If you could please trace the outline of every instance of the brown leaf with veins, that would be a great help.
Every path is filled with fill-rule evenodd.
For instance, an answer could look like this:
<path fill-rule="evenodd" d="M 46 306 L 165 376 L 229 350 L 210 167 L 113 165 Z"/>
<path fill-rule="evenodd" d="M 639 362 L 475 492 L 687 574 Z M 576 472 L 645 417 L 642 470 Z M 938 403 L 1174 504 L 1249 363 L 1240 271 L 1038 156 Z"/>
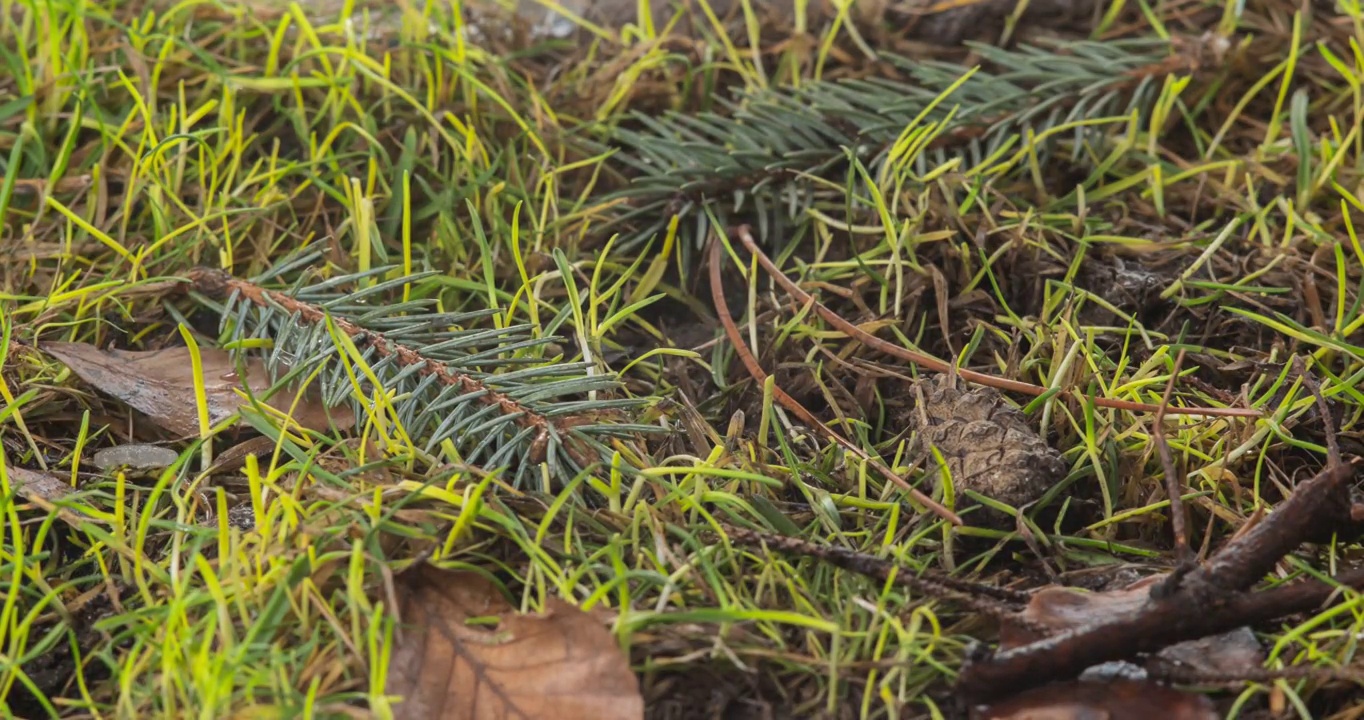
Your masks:
<path fill-rule="evenodd" d="M 972 708 L 970 715 L 972 720 L 1204 720 L 1215 720 L 1219 717 L 1208 698 L 1149 682 L 1128 680 L 1111 680 L 1106 682 L 1072 681 L 1042 686 L 990 705 Z"/>
<path fill-rule="evenodd" d="M 52 342 L 42 344 L 41 349 L 64 363 L 86 383 L 140 411 L 160 427 L 183 436 L 198 436 L 199 430 L 195 394 L 195 379 L 188 347 L 175 347 L 152 351 L 103 350 L 85 343 Z M 237 372 L 238 365 L 227 351 L 215 348 L 200 348 L 210 422 L 216 424 L 250 403 L 237 392 L 243 383 Z M 328 409 L 315 394 L 310 392 L 300 399 L 292 415 L 294 421 L 307 429 L 322 430 L 329 428 L 329 419 L 339 427 L 354 425 L 354 415 L 346 405 Z M 272 385 L 264 361 L 258 358 L 247 358 L 243 363 L 247 376 L 247 384 L 256 397 L 263 395 Z M 289 415 L 295 392 L 282 388 L 264 403 Z"/>
<path fill-rule="evenodd" d="M 615 640 L 601 622 L 564 601 L 549 597 L 545 614 L 529 615 L 517 613 L 492 583 L 475 573 L 446 571 L 424 564 L 399 576 L 398 586 L 401 619 L 387 675 L 386 694 L 403 696 L 394 706 L 394 720 L 639 720 L 645 713 L 637 679 Z M 496 625 L 468 623 L 472 618 L 496 617 Z"/>

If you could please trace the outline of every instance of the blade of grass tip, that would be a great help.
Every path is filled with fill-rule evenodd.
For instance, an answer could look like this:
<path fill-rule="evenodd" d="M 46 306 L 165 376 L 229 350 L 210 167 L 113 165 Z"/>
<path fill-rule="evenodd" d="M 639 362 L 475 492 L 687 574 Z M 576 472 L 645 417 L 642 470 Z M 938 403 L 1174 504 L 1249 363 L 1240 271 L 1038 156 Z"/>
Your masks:
<path fill-rule="evenodd" d="M 870 465 L 881 475 L 907 492 L 913 499 L 927 507 L 938 516 L 958 526 L 964 524 L 958 515 L 925 495 L 865 451 L 836 433 L 780 388 L 773 384 L 772 391 L 774 399 L 784 407 L 827 438 Z M 735 352 L 752 377 L 759 383 L 765 383 L 768 376 L 749 351 L 739 330 L 732 318 L 723 291 L 720 271 L 721 255 L 721 243 L 718 238 L 712 238 L 709 256 L 709 268 L 712 299 L 721 322 Z"/>
<path fill-rule="evenodd" d="M 1023 393 L 1035 397 L 1047 393 L 1050 389 L 1029 383 L 1003 378 L 961 368 L 955 368 L 942 360 L 918 353 L 873 336 L 857 327 L 820 303 L 787 277 L 756 244 L 747 225 L 738 227 L 738 234 L 745 247 L 757 257 L 759 263 L 775 282 L 802 303 L 809 303 L 822 318 L 839 330 L 868 346 L 936 372 L 955 372 L 964 380 L 1001 390 Z M 1220 408 L 1204 407 L 1170 408 L 1167 414 L 1231 417 L 1260 417 L 1261 411 L 1251 408 Z M 1133 412 L 1156 412 L 1158 407 L 1145 403 L 1090 396 L 1066 390 L 1066 396 L 1090 400 L 1097 406 Z"/>
<path fill-rule="evenodd" d="M 202 359 L 198 344 L 189 328 L 182 323 L 177 326 L 180 334 L 186 343 L 192 367 L 192 375 L 194 379 L 193 388 L 198 423 L 200 428 L 202 469 L 206 470 L 212 466 L 212 444 L 209 440 L 212 430 Z"/>
<path fill-rule="evenodd" d="M 404 170 L 402 176 L 402 201 L 401 234 L 403 261 L 403 270 L 404 277 L 411 277 L 413 273 L 412 252 L 412 220 L 411 197 L 411 171 Z M 402 302 L 408 302 L 411 294 L 411 283 L 405 283 L 403 287 Z"/>
<path fill-rule="evenodd" d="M 1182 483 L 1176 472 L 1176 467 L 1164 431 L 1163 424 L 1175 381 L 1180 371 L 1186 353 L 1182 348 L 1176 357 L 1171 374 L 1154 419 L 1153 438 L 1157 447 L 1165 478 L 1165 486 L 1170 505 L 1170 514 L 1173 531 L 1177 561 L 1181 565 L 1187 565 L 1193 560 L 1188 539 L 1186 515 L 1182 500 Z"/>
<path fill-rule="evenodd" d="M 40 468 L 45 472 L 49 470 L 48 463 L 36 442 L 19 409 L 36 394 L 31 391 L 25 392 L 16 397 L 2 375 L 0 375 L 0 399 L 5 401 L 5 410 L 0 413 L 1 418 L 7 413 L 12 415 L 15 423 L 26 442 Z M 0 367 L 4 367 L 13 339 L 13 323 L 9 315 L 0 312 Z"/>
<path fill-rule="evenodd" d="M 25 144 L 28 136 L 27 129 L 27 122 L 16 135 L 8 159 L 6 176 L 0 183 L 0 218 L 5 218 L 16 186 L 18 182 L 25 151 Z"/>

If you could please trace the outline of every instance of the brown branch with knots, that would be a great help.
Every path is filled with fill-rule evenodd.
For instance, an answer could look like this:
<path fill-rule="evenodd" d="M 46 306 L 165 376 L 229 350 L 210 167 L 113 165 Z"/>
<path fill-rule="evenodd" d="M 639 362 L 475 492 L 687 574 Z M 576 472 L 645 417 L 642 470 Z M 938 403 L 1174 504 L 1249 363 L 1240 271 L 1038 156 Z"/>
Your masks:
<path fill-rule="evenodd" d="M 1315 398 L 1325 429 L 1328 448 L 1328 463 L 1316 476 L 1300 484 L 1268 517 L 1218 551 L 1206 562 L 1153 587 L 1148 600 L 1135 611 L 967 663 L 958 678 L 958 690 L 965 696 L 982 701 L 1050 681 L 1073 678 L 1094 665 L 1156 651 L 1179 642 L 1193 640 L 1320 607 L 1343 587 L 1364 587 L 1364 569 L 1349 570 L 1336 577 L 1333 584 L 1312 580 L 1297 581 L 1256 593 L 1245 592 L 1267 575 L 1282 559 L 1304 543 L 1329 541 L 1333 536 L 1353 540 L 1364 534 L 1364 522 L 1352 494 L 1353 466 L 1342 460 L 1326 401 L 1300 358 L 1295 361 L 1300 378 Z"/>
<path fill-rule="evenodd" d="M 1043 626 L 1031 629 L 1042 639 L 1007 650 L 968 659 L 959 673 L 956 688 L 961 697 L 971 703 L 986 703 L 1052 682 L 1065 681 L 1106 662 L 1134 659 L 1188 641 L 1197 640 L 1300 613 L 1318 611 L 1346 588 L 1364 588 L 1364 567 L 1342 571 L 1328 583 L 1314 579 L 1292 581 L 1258 592 L 1248 592 L 1287 555 L 1306 542 L 1353 541 L 1364 535 L 1364 510 L 1352 494 L 1353 467 L 1341 457 L 1326 404 L 1316 384 L 1299 359 L 1297 363 L 1303 383 L 1315 397 L 1326 428 L 1328 463 L 1315 477 L 1301 483 L 1269 516 L 1222 548 L 1205 563 L 1168 575 L 1165 582 L 1151 584 L 1148 597 L 1133 609 L 1058 634 Z M 918 577 L 913 570 L 893 568 L 887 561 L 849 551 L 752 531 L 728 529 L 729 539 L 739 544 L 808 557 L 886 582 L 892 580 L 913 590 L 1027 628 L 1030 620 L 1024 611 L 1012 612 L 1027 596 L 933 575 Z M 1354 673 L 1295 668 L 1273 670 L 1249 668 L 1234 678 L 1315 676 L 1359 679 Z"/>

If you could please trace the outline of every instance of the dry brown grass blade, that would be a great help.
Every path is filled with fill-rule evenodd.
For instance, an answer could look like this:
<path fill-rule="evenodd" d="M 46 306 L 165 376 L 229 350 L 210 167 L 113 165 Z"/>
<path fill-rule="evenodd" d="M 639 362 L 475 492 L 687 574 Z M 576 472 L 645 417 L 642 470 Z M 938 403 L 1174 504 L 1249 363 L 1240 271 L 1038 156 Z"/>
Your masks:
<path fill-rule="evenodd" d="M 786 276 L 757 245 L 748 226 L 737 227 L 737 233 L 744 246 L 757 258 L 759 263 L 775 282 L 802 303 L 809 303 L 819 316 L 839 330 L 868 346 L 935 372 L 954 372 L 964 380 L 1002 390 L 1037 396 L 1045 394 L 1049 389 L 1034 384 L 1003 378 L 952 366 L 944 361 L 912 351 L 867 333 L 817 301 Z M 1092 401 L 1096 406 L 1134 412 L 1158 412 L 1157 405 L 1098 397 L 1066 390 L 1059 395 Z M 1248 408 L 1189 407 L 1167 409 L 1165 414 L 1234 417 L 1260 417 L 1260 411 Z"/>
<path fill-rule="evenodd" d="M 1342 457 L 1331 411 L 1321 391 L 1320 385 L 1309 371 L 1301 356 L 1294 356 L 1294 367 L 1302 379 L 1305 386 L 1313 397 L 1322 421 L 1328 452 L 1328 463 L 1333 466 L 1339 465 L 1343 463 Z"/>
<path fill-rule="evenodd" d="M 912 498 L 955 525 L 963 525 L 960 517 L 912 486 L 880 461 L 832 430 L 779 387 L 773 386 L 774 399 L 789 411 L 830 440 L 864 461 L 884 477 L 906 491 Z M 767 375 L 750 352 L 738 328 L 733 322 L 727 302 L 724 297 L 720 267 L 721 258 L 719 242 L 712 240 L 709 256 L 709 267 L 712 299 L 720 320 L 735 351 L 751 376 L 760 384 L 764 382 Z"/>

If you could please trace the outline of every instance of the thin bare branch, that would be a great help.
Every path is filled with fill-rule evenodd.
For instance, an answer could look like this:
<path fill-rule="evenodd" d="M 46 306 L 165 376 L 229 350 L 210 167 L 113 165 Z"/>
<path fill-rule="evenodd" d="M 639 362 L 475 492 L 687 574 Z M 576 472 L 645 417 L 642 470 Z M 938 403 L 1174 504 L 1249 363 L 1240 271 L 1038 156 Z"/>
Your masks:
<path fill-rule="evenodd" d="M 1328 450 L 1328 464 L 1337 465 L 1342 462 L 1338 439 L 1335 432 L 1333 419 L 1320 387 L 1316 380 L 1308 370 L 1301 356 L 1296 356 L 1294 363 L 1305 386 L 1314 398 L 1322 421 Z"/>
<path fill-rule="evenodd" d="M 1188 566 L 1193 560 L 1188 539 L 1186 513 L 1182 499 L 1183 483 L 1177 471 L 1164 431 L 1163 424 L 1175 381 L 1179 374 L 1186 353 L 1182 348 L 1175 359 L 1174 366 L 1154 419 L 1153 436 L 1163 469 L 1165 487 L 1170 503 L 1170 514 L 1176 553 L 1176 560 L 1182 566 Z"/>
<path fill-rule="evenodd" d="M 1027 594 L 1013 592 L 994 586 L 981 584 L 937 574 L 923 576 L 881 558 L 835 546 L 812 543 L 804 540 L 727 526 L 724 533 L 732 543 L 753 547 L 762 547 L 792 555 L 814 558 L 845 570 L 886 582 L 891 582 L 936 599 L 949 600 L 974 611 L 996 618 L 1008 618 L 1010 622 L 1028 625 L 1027 629 L 1042 634 L 1046 633 L 1046 628 L 1034 626 L 1016 615 L 1016 608 L 1009 606 L 1027 602 Z"/>
<path fill-rule="evenodd" d="M 955 372 L 964 380 L 998 389 L 1037 396 L 1047 393 L 1048 389 L 1034 384 L 1003 378 L 953 366 L 939 359 L 912 351 L 869 334 L 849 322 L 816 300 L 787 277 L 758 246 L 746 224 L 737 228 L 737 235 L 746 248 L 757 257 L 760 264 L 779 286 L 803 303 L 810 303 L 817 314 L 842 332 L 868 346 L 935 372 Z M 1091 396 L 1069 390 L 1059 394 L 1092 402 L 1097 406 L 1134 412 L 1157 412 L 1159 408 L 1149 404 Z M 1189 407 L 1185 408 L 1169 408 L 1166 414 L 1236 417 L 1258 417 L 1262 414 L 1256 409 L 1244 408 Z"/>
<path fill-rule="evenodd" d="M 865 462 L 884 477 L 902 488 L 916 501 L 924 505 L 937 515 L 956 525 L 962 525 L 961 517 L 915 488 L 879 460 L 832 430 L 779 387 L 774 387 L 774 397 L 782 406 L 830 440 Z M 718 239 L 713 239 L 709 255 L 709 267 L 712 299 L 720 320 L 735 351 L 751 376 L 761 385 L 768 376 L 749 351 L 745 341 L 734 322 L 724 295 L 722 282 L 720 244 Z"/>

